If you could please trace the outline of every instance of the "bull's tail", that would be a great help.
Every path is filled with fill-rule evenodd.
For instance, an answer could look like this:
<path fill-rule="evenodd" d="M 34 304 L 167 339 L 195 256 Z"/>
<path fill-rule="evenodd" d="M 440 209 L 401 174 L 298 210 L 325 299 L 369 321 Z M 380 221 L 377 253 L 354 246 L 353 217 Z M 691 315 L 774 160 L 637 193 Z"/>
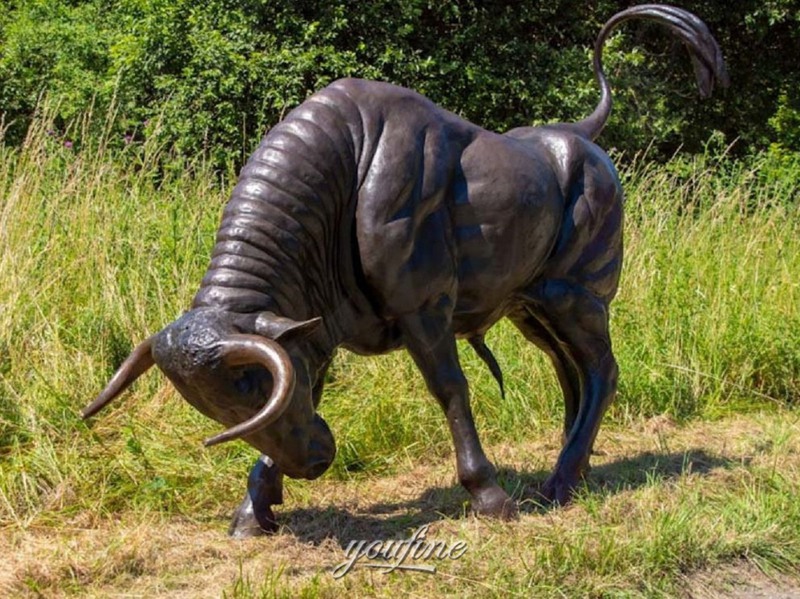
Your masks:
<path fill-rule="evenodd" d="M 622 22 L 633 19 L 653 20 L 665 26 L 684 41 L 691 56 L 700 93 L 703 98 L 711 95 L 716 80 L 723 87 L 728 85 L 729 80 L 719 46 L 704 23 L 692 13 L 672 6 L 653 4 L 646 4 L 627 9 L 618 13 L 606 22 L 595 42 L 593 66 L 595 76 L 601 90 L 601 98 L 597 107 L 589 117 L 571 125 L 579 134 L 593 140 L 600 134 L 610 114 L 612 106 L 611 89 L 603 70 L 602 61 L 602 51 L 605 41 L 611 32 Z"/>

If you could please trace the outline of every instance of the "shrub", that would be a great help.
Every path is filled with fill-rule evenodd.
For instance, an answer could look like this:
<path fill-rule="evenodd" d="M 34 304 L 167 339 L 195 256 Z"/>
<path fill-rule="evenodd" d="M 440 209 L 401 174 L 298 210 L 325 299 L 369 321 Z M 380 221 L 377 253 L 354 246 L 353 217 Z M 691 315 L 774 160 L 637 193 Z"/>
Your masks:
<path fill-rule="evenodd" d="M 103 111 L 116 100 L 121 115 L 119 137 L 152 134 L 145 123 L 162 114 L 161 140 L 187 154 L 206 152 L 218 164 L 242 161 L 265 130 L 310 93 L 338 77 L 351 76 L 382 79 L 415 88 L 443 106 L 487 128 L 502 130 L 525 124 L 577 119 L 590 112 L 599 97 L 590 69 L 591 46 L 605 19 L 632 3 L 601 0 L 589 4 L 568 0 L 540 3 L 400 0 L 368 2 L 303 0 L 115 0 L 53 0 L 46 2 L 19 0 L 0 19 L 0 109 L 11 126 L 5 140 L 19 144 L 42 91 L 60 99 L 59 117 L 62 124 L 94 103 Z M 765 147 L 772 141 L 797 150 L 800 77 L 794 56 L 800 36 L 794 0 L 727 2 L 712 0 L 690 8 L 702 16 L 722 44 L 736 89 L 709 102 L 697 102 L 689 61 L 679 42 L 657 27 L 639 23 L 626 26 L 606 47 L 606 65 L 618 102 L 602 143 L 630 154 L 657 140 L 651 156 L 672 154 L 678 147 L 699 151 L 710 130 L 721 130 L 728 140 L 740 139 L 742 148 Z"/>

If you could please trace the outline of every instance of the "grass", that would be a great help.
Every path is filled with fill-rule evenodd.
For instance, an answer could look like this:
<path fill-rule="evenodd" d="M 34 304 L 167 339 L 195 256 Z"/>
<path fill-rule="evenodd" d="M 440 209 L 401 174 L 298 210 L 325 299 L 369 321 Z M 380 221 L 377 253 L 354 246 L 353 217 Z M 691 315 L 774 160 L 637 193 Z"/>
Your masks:
<path fill-rule="evenodd" d="M 205 580 L 216 593 L 234 597 L 273 596 L 389 595 L 401 591 L 420 597 L 456 589 L 467 595 L 661 595 L 682 592 L 689 572 L 744 558 L 765 571 L 791 571 L 800 560 L 796 399 L 800 390 L 800 216 L 796 202 L 800 165 L 770 153 L 738 162 L 718 152 L 659 165 L 636 161 L 622 173 L 627 193 L 625 266 L 619 294 L 612 307 L 612 333 L 621 370 L 620 391 L 601 431 L 595 470 L 573 509 L 548 511 L 532 509 L 512 525 L 461 518 L 466 497 L 454 484 L 451 445 L 444 420 L 409 359 L 401 352 L 371 359 L 341 353 L 331 370 L 321 410 L 336 434 L 340 454 L 321 482 L 288 484 L 288 528 L 274 539 L 235 545 L 224 538 L 224 522 L 241 494 L 254 453 L 240 443 L 204 451 L 200 440 L 218 427 L 186 406 L 158 372 L 146 375 L 114 406 L 87 424 L 76 413 L 99 391 L 134 344 L 172 320 L 190 302 L 207 264 L 216 225 L 233 177 L 216 174 L 201 161 L 187 164 L 148 142 L 127 145 L 103 137 L 78 148 L 67 148 L 43 120 L 35 122 L 22 149 L 0 148 L 0 533 L 14 549 L 10 582 L 13 593 L 110 594 L 145 584 L 143 594 L 195 592 Z M 490 374 L 468 347 L 461 349 L 479 429 L 511 492 L 538 485 L 554 461 L 562 408 L 556 381 L 548 361 L 504 322 L 487 336 L 505 372 L 507 395 L 503 402 Z M 432 521 L 432 534 L 466 539 L 474 549 L 443 576 L 428 578 L 360 572 L 335 583 L 324 570 L 341 559 L 343 546 L 356 535 L 399 536 L 424 521 Z M 164 571 L 157 564 L 164 552 L 170 556 Z"/>
<path fill-rule="evenodd" d="M 456 484 L 450 457 L 404 461 L 402 473 L 342 481 L 330 476 L 316 482 L 289 484 L 280 533 L 268 539 L 233 541 L 223 536 L 224 516 L 127 510 L 104 518 L 85 512 L 59 522 L 3 529 L 0 538 L 11 559 L 0 566 L 0 590 L 6 580 L 9 594 L 107 596 L 339 597 L 343 595 L 389 597 L 402 593 L 409 596 L 516 597 L 709 596 L 708 588 L 722 593 L 730 578 L 739 589 L 766 585 L 773 592 L 781 580 L 797 589 L 800 511 L 795 499 L 800 461 L 800 419 L 797 414 L 765 412 L 754 418 L 742 416 L 678 426 L 658 417 L 629 428 L 611 424 L 601 438 L 592 476 L 572 507 L 545 511 L 528 499 L 521 500 L 522 517 L 509 523 L 464 516 L 465 492 Z M 398 572 L 387 575 L 358 566 L 339 581 L 330 575 L 334 567 L 345 560 L 345 549 L 351 540 L 407 538 L 421 525 L 429 524 L 428 539 L 450 543 L 462 539 L 469 548 L 459 561 L 422 563 L 437 566 L 436 574 Z M 491 455 L 503 465 L 506 487 L 540 486 L 558 450 L 556 430 L 538 440 L 489 446 Z M 725 578 L 713 577 L 726 564 Z"/>

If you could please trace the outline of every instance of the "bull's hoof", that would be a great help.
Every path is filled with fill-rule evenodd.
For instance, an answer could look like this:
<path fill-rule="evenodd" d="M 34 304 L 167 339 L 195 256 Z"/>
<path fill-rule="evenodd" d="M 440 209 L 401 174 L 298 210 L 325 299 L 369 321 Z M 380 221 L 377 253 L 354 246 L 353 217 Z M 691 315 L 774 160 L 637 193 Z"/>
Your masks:
<path fill-rule="evenodd" d="M 581 475 L 566 475 L 558 470 L 549 476 L 542 487 L 541 494 L 547 502 L 557 505 L 565 506 L 569 504 L 581 479 Z"/>
<path fill-rule="evenodd" d="M 478 515 L 494 517 L 506 520 L 514 519 L 518 517 L 518 509 L 515 501 L 508 496 L 499 486 L 496 485 L 479 491 L 474 494 L 472 504 L 472 511 Z"/>
<path fill-rule="evenodd" d="M 256 537 L 276 533 L 279 527 L 276 520 L 275 516 L 270 507 L 263 508 L 256 512 L 249 501 L 245 500 L 236 511 L 230 525 L 228 532 L 229 536 L 233 538 L 240 539 Z"/>

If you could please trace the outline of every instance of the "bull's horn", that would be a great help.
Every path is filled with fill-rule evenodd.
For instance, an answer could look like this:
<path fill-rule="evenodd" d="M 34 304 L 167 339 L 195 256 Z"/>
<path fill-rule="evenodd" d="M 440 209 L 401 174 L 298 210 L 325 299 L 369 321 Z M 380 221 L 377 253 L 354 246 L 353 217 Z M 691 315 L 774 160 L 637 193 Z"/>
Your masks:
<path fill-rule="evenodd" d="M 95 414 L 109 403 L 145 372 L 154 365 L 154 361 L 151 350 L 154 337 L 151 336 L 136 347 L 116 372 L 106 387 L 95 400 L 81 411 L 81 416 L 85 419 Z"/>
<path fill-rule="evenodd" d="M 278 343 L 257 335 L 238 334 L 227 337 L 221 344 L 221 357 L 228 366 L 239 366 L 257 364 L 264 366 L 273 376 L 273 389 L 271 395 L 264 406 L 258 413 L 248 420 L 204 441 L 206 447 L 236 439 L 264 428 L 280 417 L 290 404 L 295 384 L 295 372 L 288 354 Z"/>

